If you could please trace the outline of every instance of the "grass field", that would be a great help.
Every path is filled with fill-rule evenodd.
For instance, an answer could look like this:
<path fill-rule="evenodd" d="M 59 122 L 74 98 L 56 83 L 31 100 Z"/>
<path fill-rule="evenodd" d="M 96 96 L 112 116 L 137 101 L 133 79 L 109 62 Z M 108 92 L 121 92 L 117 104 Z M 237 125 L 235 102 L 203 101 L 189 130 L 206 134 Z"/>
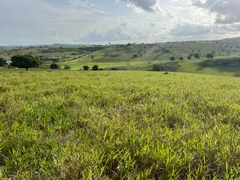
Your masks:
<path fill-rule="evenodd" d="M 166 75 L 161 72 L 109 71 L 90 72 L 76 71 L 37 71 L 5 70 L 0 72 L 0 179 L 122 179 L 240 179 L 240 173 L 240 87 L 239 78 L 191 74 L 177 73 L 170 73 Z"/>

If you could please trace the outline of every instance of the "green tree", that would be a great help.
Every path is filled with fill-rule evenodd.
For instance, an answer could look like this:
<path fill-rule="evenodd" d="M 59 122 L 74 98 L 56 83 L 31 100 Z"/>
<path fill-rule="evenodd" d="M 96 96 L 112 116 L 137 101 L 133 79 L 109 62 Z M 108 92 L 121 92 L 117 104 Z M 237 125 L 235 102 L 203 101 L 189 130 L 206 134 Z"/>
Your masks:
<path fill-rule="evenodd" d="M 50 69 L 60 69 L 60 66 L 58 64 L 54 63 L 53 62 L 50 66 Z"/>
<path fill-rule="evenodd" d="M 99 69 L 98 65 L 94 65 L 92 68 L 92 70 L 96 70 L 95 71 Z"/>
<path fill-rule="evenodd" d="M 195 53 L 194 56 L 196 59 L 199 59 L 200 57 L 199 53 Z"/>
<path fill-rule="evenodd" d="M 210 53 L 205 56 L 209 59 L 213 59 L 214 57 L 215 56 L 211 53 Z"/>
<path fill-rule="evenodd" d="M 24 68 L 28 71 L 29 68 L 34 68 L 39 67 L 42 63 L 38 57 L 34 57 L 30 55 L 16 55 L 18 56 L 14 56 L 11 58 L 12 64 L 11 62 L 11 66 L 20 68 Z"/>
<path fill-rule="evenodd" d="M 179 57 L 179 60 L 184 60 L 184 58 L 183 57 Z"/>
<path fill-rule="evenodd" d="M 85 71 L 89 70 L 89 66 L 83 66 L 83 68 Z"/>
<path fill-rule="evenodd" d="M 7 63 L 7 61 L 2 58 L 0 58 L 0 66 L 5 66 Z"/>

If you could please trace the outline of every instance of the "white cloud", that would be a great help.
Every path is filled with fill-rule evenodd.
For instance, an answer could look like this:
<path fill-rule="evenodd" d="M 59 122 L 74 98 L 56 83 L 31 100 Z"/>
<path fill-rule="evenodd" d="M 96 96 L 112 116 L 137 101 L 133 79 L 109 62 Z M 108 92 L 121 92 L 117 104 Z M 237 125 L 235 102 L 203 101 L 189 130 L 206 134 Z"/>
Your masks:
<path fill-rule="evenodd" d="M 240 5 L 240 1 L 238 0 L 207 0 L 204 2 L 199 1 L 201 0 L 195 1 L 197 0 L 193 1 L 193 4 L 196 6 L 207 9 L 212 12 L 216 13 L 216 23 L 225 24 L 229 24 L 237 22 L 240 22 L 240 13 L 239 9 Z"/>
<path fill-rule="evenodd" d="M 157 12 L 161 11 L 160 4 L 159 0 L 122 0 L 126 2 L 129 7 L 131 7 L 135 8 L 136 11 L 141 11 L 141 10 L 149 12 Z"/>
<path fill-rule="evenodd" d="M 218 36 L 227 37 L 231 34 L 237 34 L 239 30 L 239 18 L 238 5 L 240 1 L 236 0 L 221 1 L 205 0 L 192 2 L 191 0 L 103 0 L 30 0 L 0 0 L 0 45 L 18 44 L 61 43 L 74 43 L 95 42 L 99 43 L 110 42 L 156 42 L 173 40 L 181 38 L 188 39 L 214 37 Z M 225 24 L 228 22 L 235 22 L 231 24 Z"/>

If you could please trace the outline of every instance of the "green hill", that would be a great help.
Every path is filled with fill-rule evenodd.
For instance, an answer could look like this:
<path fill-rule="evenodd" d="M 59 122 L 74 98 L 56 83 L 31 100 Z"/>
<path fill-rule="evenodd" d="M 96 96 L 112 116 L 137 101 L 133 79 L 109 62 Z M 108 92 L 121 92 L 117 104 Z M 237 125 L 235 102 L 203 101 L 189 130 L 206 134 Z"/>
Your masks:
<path fill-rule="evenodd" d="M 240 43 L 239 38 L 235 38 L 231 39 L 227 39 L 215 41 L 195 41 L 175 42 L 171 42 L 151 44 L 139 44 L 99 45 L 92 45 L 88 46 L 82 45 L 62 45 L 40 46 L 24 47 L 4 48 L 0 48 L 0 56 L 7 60 L 10 60 L 12 56 L 19 54 L 29 54 L 40 57 L 44 63 L 42 68 L 49 68 L 49 65 L 53 62 L 60 64 L 61 66 L 70 65 L 72 70 L 81 70 L 84 65 L 91 67 L 97 65 L 102 68 L 108 70 L 112 68 L 123 70 L 142 70 L 147 71 L 153 69 L 153 65 L 160 64 L 167 64 L 167 66 L 174 66 L 174 68 L 166 69 L 168 71 L 185 72 L 209 74 L 217 74 L 233 76 L 239 73 L 239 65 L 238 58 L 240 61 Z M 206 55 L 210 53 L 213 54 L 215 63 L 203 65 L 207 60 Z M 171 58 L 176 60 L 170 65 L 169 63 Z M 194 54 L 198 54 L 199 58 L 194 57 Z M 221 62 L 220 65 L 216 62 Z M 220 61 L 227 61 L 223 63 Z"/>

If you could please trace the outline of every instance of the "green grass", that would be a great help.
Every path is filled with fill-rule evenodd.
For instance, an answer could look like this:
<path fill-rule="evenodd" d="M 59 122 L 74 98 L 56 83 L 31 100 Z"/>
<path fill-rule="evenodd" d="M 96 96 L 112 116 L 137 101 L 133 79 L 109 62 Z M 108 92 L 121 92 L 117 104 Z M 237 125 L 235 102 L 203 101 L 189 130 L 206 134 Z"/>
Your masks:
<path fill-rule="evenodd" d="M 238 78 L 178 73 L 172 73 L 165 75 L 160 72 L 134 72 L 122 71 L 112 72 L 48 71 L 20 71 L 5 70 L 0 72 L 0 179 L 121 179 L 240 179 L 240 120 L 240 86 Z"/>

